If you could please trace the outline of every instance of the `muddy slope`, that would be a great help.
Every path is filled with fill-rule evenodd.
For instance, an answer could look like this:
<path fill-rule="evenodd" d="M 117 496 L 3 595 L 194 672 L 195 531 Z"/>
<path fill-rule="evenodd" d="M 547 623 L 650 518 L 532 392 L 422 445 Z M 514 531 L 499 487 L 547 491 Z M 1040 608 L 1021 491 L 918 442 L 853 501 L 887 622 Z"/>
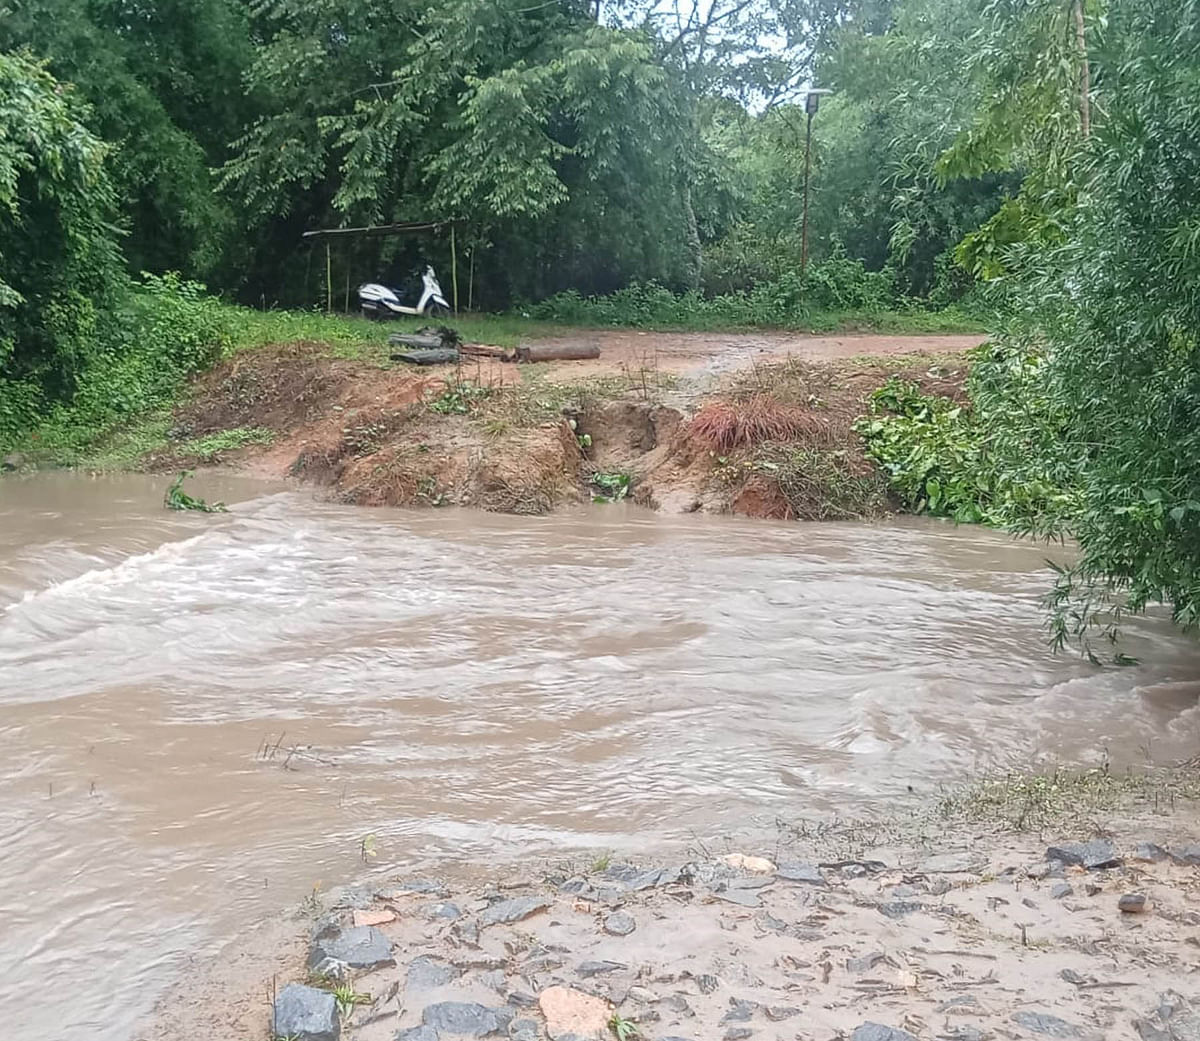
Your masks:
<path fill-rule="evenodd" d="M 960 396 L 966 368 L 961 355 L 924 353 L 818 361 L 794 357 L 762 362 L 759 352 L 715 356 L 731 370 L 715 378 L 710 368 L 675 373 L 649 365 L 599 373 L 587 361 L 530 366 L 466 364 L 418 371 L 328 357 L 323 344 L 282 344 L 241 355 L 202 377 L 175 418 L 176 443 L 237 429 L 269 430 L 273 441 L 199 459 L 176 447 L 157 452 L 148 462 L 155 469 L 217 464 L 265 478 L 290 476 L 319 485 L 340 501 L 364 505 L 465 506 L 519 514 L 544 513 L 598 494 L 596 474 L 628 474 L 630 496 L 642 505 L 671 512 L 729 512 L 782 519 L 844 519 L 882 515 L 890 509 L 884 480 L 864 458 L 854 426 L 871 392 L 894 374 L 914 380 L 931 392 Z"/>

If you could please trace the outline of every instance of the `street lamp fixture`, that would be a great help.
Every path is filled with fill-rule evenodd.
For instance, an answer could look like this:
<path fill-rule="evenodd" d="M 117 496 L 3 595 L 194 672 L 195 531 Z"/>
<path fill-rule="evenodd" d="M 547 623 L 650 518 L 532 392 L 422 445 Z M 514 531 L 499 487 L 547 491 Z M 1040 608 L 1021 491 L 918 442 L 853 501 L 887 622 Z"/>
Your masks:
<path fill-rule="evenodd" d="M 805 280 L 808 257 L 809 192 L 810 181 L 812 126 L 814 117 L 818 110 L 821 96 L 831 94 L 832 90 L 813 88 L 807 92 L 805 106 L 807 117 L 803 210 L 801 280 Z"/>

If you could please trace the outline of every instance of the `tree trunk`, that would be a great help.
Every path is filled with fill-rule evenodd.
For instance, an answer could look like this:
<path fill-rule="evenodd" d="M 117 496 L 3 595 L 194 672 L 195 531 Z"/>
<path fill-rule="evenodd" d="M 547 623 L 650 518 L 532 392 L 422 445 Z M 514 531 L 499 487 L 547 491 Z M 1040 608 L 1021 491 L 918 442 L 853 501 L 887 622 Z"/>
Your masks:
<path fill-rule="evenodd" d="M 1087 140 L 1090 135 L 1090 72 L 1085 30 L 1083 0 L 1072 0 L 1072 10 L 1074 19 L 1076 40 L 1079 53 L 1080 67 L 1080 107 L 1081 129 L 1083 139 Z"/>
<path fill-rule="evenodd" d="M 690 186 L 685 186 L 683 199 L 685 211 L 687 247 L 688 253 L 685 274 L 686 287 L 690 290 L 699 291 L 702 273 L 702 248 L 695 211 L 693 207 Z"/>

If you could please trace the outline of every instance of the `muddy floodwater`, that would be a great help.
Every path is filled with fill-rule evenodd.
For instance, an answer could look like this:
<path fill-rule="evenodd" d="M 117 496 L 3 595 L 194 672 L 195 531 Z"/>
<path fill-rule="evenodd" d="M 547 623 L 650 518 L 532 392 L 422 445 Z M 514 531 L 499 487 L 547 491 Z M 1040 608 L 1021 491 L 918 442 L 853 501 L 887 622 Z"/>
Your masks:
<path fill-rule="evenodd" d="M 1038 598 L 1046 587 L 1045 549 L 988 531 L 929 523 L 806 526 L 649 514 L 614 506 L 537 519 L 459 511 L 377 512 L 318 503 L 303 494 L 207 478 L 192 490 L 233 504 L 229 515 L 179 515 L 162 510 L 163 479 L 55 476 L 0 480 L 0 995 L 8 1036 L 28 1041 L 124 1041 L 182 965 L 308 892 L 386 864 L 475 865 L 604 848 L 628 857 L 666 853 L 701 837 L 767 834 L 775 818 L 861 813 L 927 794 L 983 768 L 1034 762 L 1169 762 L 1196 752 L 1200 650 L 1157 617 L 1134 622 L 1127 650 L 1145 664 L 1102 671 L 1043 649 Z"/>

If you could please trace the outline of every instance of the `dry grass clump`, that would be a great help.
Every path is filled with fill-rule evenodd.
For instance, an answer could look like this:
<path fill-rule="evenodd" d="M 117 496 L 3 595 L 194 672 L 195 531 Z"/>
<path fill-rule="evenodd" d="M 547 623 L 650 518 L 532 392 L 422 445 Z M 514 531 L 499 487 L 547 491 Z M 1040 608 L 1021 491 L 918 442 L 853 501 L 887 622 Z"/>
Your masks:
<path fill-rule="evenodd" d="M 704 405 L 688 426 L 690 435 L 716 454 L 727 455 L 739 448 L 748 448 L 766 443 L 795 441 L 824 442 L 828 440 L 828 425 L 823 418 L 798 406 L 783 404 L 769 394 L 756 394 L 739 401 L 713 401 Z"/>

